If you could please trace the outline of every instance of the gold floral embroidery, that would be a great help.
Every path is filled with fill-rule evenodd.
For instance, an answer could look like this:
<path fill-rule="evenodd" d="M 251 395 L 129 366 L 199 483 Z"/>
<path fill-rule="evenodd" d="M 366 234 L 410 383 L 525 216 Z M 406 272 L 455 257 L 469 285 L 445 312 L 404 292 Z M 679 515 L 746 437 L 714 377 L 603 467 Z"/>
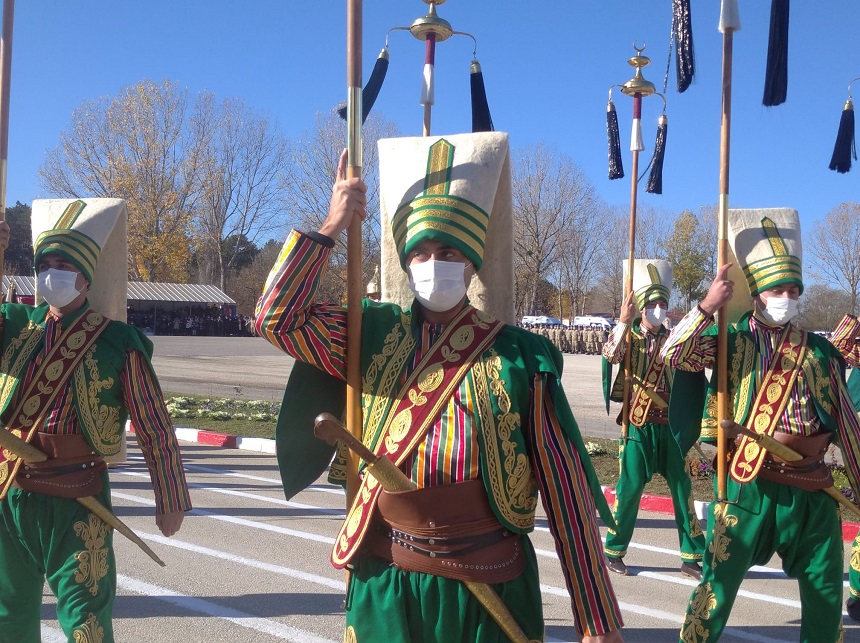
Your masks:
<path fill-rule="evenodd" d="M 74 531 L 84 542 L 85 550 L 78 553 L 74 556 L 79 563 L 79 568 L 75 573 L 75 581 L 79 583 L 85 583 L 93 597 L 98 594 L 98 582 L 108 573 L 108 566 L 107 562 L 108 550 L 105 544 L 105 539 L 110 530 L 109 526 L 93 514 L 89 514 L 88 522 L 78 521 L 73 526 Z"/>
<path fill-rule="evenodd" d="M 728 504 L 718 502 L 715 506 L 714 513 L 714 522 L 712 540 L 709 546 L 709 550 L 712 554 L 712 568 L 716 568 L 717 562 L 724 562 L 729 559 L 730 553 L 727 551 L 732 539 L 725 535 L 728 528 L 736 526 L 738 522 L 738 517 L 727 513 Z"/>
<path fill-rule="evenodd" d="M 490 349 L 484 358 L 476 361 L 472 370 L 475 386 L 476 409 L 480 422 L 485 449 L 485 462 L 488 473 L 488 482 L 496 505 L 505 520 L 520 528 L 530 528 L 533 524 L 537 498 L 537 484 L 527 457 L 524 453 L 518 453 L 511 438 L 520 425 L 520 414 L 511 412 L 511 401 L 504 382 L 500 377 L 502 363 L 495 350 Z M 493 412 L 489 392 L 495 395 L 500 412 L 496 417 Z"/>
<path fill-rule="evenodd" d="M 102 643 L 104 639 L 104 630 L 93 613 L 90 613 L 85 624 L 73 632 L 73 637 L 74 643 Z"/>
<path fill-rule="evenodd" d="M 357 636 L 353 627 L 349 625 L 346 629 L 344 634 L 343 643 L 357 643 L 358 641 Z"/>
<path fill-rule="evenodd" d="M 690 536 L 694 538 L 703 534 L 700 523 L 696 515 L 694 501 L 692 495 L 687 497 L 688 509 L 688 514 L 691 516 L 689 526 Z"/>
<path fill-rule="evenodd" d="M 394 400 L 394 388 L 400 384 L 400 378 L 406 362 L 414 353 L 416 342 L 409 329 L 411 324 L 411 315 L 402 314 L 399 325 L 395 326 L 385 338 L 381 354 L 374 355 L 371 360 L 371 367 L 363 377 L 364 405 L 364 420 L 363 441 L 371 450 L 379 438 L 379 434 L 383 427 L 383 422 Z M 384 367 L 378 386 L 375 386 L 380 367 Z"/>
<path fill-rule="evenodd" d="M 105 455 L 115 454 L 120 450 L 122 435 L 120 429 L 119 416 L 120 410 L 119 406 L 112 407 L 105 404 L 100 404 L 99 395 L 102 390 L 114 387 L 114 378 L 101 379 L 97 360 L 94 356 L 94 349 L 90 349 L 86 354 L 80 367 L 78 367 L 73 375 L 77 395 L 79 416 L 94 447 L 101 453 Z M 90 381 L 87 385 L 84 368 L 89 374 Z"/>
<path fill-rule="evenodd" d="M 4 374 L 0 388 L 0 409 L 5 409 L 14 391 L 24 367 L 31 362 L 33 350 L 41 343 L 45 330 L 31 322 L 21 332 L 19 336 L 11 340 L 9 345 L 3 355 L 0 370 Z M 15 356 L 15 363 L 11 362 Z"/>
<path fill-rule="evenodd" d="M 681 639 L 686 643 L 703 643 L 708 640 L 710 631 L 704 627 L 703 621 L 709 621 L 710 613 L 718 604 L 715 594 L 711 590 L 711 584 L 707 583 L 703 586 L 697 587 L 691 600 L 685 620 L 681 630 Z"/>

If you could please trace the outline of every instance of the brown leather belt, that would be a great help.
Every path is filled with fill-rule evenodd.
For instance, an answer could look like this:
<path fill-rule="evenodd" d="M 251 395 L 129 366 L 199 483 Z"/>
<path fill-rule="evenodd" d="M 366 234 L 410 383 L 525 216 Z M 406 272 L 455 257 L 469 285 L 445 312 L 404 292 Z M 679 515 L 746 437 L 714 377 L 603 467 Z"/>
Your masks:
<path fill-rule="evenodd" d="M 30 443 L 48 456 L 47 460 L 40 462 L 28 462 L 21 467 L 12 485 L 26 491 L 64 498 L 76 498 L 97 495 L 102 489 L 102 473 L 106 468 L 106 464 L 101 456 L 96 453 L 83 435 L 77 434 L 52 434 L 37 432 Z"/>
<path fill-rule="evenodd" d="M 831 472 L 823 460 L 831 439 L 831 434 L 827 432 L 817 434 L 813 436 L 799 436 L 776 431 L 772 437 L 776 440 L 792 449 L 800 455 L 805 456 L 800 460 L 787 462 L 768 452 L 757 475 L 763 479 L 800 488 L 809 491 L 815 491 L 833 486 L 834 482 Z"/>
<path fill-rule="evenodd" d="M 491 509 L 483 482 L 479 480 L 400 492 L 382 492 L 372 524 L 362 544 L 362 553 L 376 557 L 407 571 L 416 571 L 460 580 L 487 583 L 507 582 L 519 576 L 525 567 L 525 559 L 518 536 L 502 526 Z"/>

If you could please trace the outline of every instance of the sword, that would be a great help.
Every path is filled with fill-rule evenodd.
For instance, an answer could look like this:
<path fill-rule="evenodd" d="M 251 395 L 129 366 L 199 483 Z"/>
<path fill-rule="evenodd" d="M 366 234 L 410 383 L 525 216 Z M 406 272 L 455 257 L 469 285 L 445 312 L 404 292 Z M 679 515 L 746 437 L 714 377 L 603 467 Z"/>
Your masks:
<path fill-rule="evenodd" d="M 103 504 L 92 496 L 74 498 L 79 503 L 107 524 L 136 544 L 142 550 L 154 561 L 162 567 L 167 566 L 145 542 Z M 48 459 L 47 455 L 35 447 L 15 435 L 8 430 L 0 428 L 0 447 L 10 452 L 25 462 L 42 462 Z"/>
<path fill-rule="evenodd" d="M 721 426 L 726 432 L 728 439 L 733 439 L 739 434 L 746 436 L 759 444 L 763 448 L 780 458 L 788 462 L 800 460 L 804 457 L 784 444 L 767 435 L 757 433 L 728 419 L 721 420 Z M 856 516 L 860 517 L 860 509 L 840 492 L 835 485 L 821 490 L 849 510 Z"/>
<path fill-rule="evenodd" d="M 382 486 L 383 490 L 396 492 L 416 489 L 416 485 L 387 457 L 375 455 L 359 440 L 348 432 L 331 413 L 321 413 L 315 420 L 314 434 L 333 446 L 338 440 L 347 445 L 356 455 L 367 463 L 367 470 Z M 527 637 L 495 590 L 487 584 L 463 580 L 464 584 L 475 597 L 480 602 L 506 635 L 514 643 L 540 643 Z"/>

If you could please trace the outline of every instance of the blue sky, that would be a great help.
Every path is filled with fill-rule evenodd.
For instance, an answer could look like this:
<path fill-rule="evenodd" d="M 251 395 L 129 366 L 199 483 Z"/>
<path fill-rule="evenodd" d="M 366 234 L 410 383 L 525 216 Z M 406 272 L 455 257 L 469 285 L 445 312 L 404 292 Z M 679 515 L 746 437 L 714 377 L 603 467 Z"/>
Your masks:
<path fill-rule="evenodd" d="M 112 94 L 144 78 L 177 80 L 193 94 L 206 89 L 221 97 L 238 96 L 278 120 L 288 137 L 295 138 L 312 126 L 316 114 L 342 101 L 345 94 L 345 0 L 263 0 L 240 2 L 221 0 L 24 0 L 16 5 L 7 196 L 9 204 L 47 196 L 39 187 L 37 170 L 68 124 L 73 109 L 84 101 Z M 608 86 L 628 80 L 634 70 L 626 64 L 634 41 L 645 42 L 652 61 L 644 75 L 661 89 L 668 52 L 672 0 L 447 0 L 437 11 L 457 30 L 475 34 L 496 129 L 510 132 L 513 147 L 546 142 L 573 158 L 608 203 L 629 206 L 630 178 L 608 182 L 605 110 Z M 770 3 L 765 0 L 739 0 L 742 30 L 735 34 L 730 206 L 735 207 L 795 207 L 807 229 L 835 205 L 860 198 L 860 166 L 843 176 L 827 169 L 849 81 L 860 75 L 857 34 L 860 23 L 860 1 L 792 2 L 788 102 L 774 109 L 761 106 Z M 718 31 L 719 0 L 692 0 L 693 29 L 697 69 L 694 83 L 683 95 L 676 92 L 673 62 L 667 91 L 669 127 L 662 196 L 640 194 L 640 203 L 675 212 L 717 202 L 718 186 L 721 35 Z M 391 63 L 388 77 L 374 111 L 397 123 L 406 135 L 420 135 L 423 109 L 417 104 L 424 46 L 406 32 L 395 32 L 390 37 Z M 468 78 L 473 41 L 458 36 L 437 46 L 437 102 L 433 119 L 433 134 L 461 132 L 470 128 Z M 364 0 L 364 66 L 366 79 L 390 27 L 408 25 L 428 8 L 419 0 Z M 643 101 L 644 167 L 649 159 L 662 102 L 657 96 Z M 626 170 L 630 170 L 629 133 L 632 100 L 615 92 Z"/>

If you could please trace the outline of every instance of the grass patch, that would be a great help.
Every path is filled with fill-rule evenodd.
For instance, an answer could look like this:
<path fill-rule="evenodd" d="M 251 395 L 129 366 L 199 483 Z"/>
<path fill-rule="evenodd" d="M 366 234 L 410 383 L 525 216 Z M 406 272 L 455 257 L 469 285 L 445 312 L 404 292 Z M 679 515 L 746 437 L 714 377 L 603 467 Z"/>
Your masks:
<path fill-rule="evenodd" d="M 279 405 L 271 402 L 252 400 L 245 400 L 165 393 L 165 400 L 172 419 L 175 426 L 185 427 L 247 437 L 273 438 Z"/>

